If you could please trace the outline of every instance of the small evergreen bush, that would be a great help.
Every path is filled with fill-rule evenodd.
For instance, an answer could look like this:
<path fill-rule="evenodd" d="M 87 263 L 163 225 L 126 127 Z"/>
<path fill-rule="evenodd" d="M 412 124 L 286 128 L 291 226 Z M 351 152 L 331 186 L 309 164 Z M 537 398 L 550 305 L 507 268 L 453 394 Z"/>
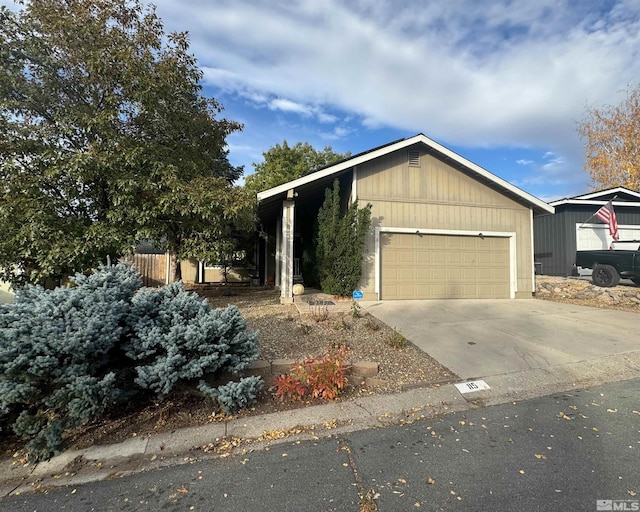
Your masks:
<path fill-rule="evenodd" d="M 219 371 L 237 372 L 249 366 L 258 356 L 257 335 L 249 331 L 237 308 L 232 306 L 224 310 L 212 310 L 206 301 L 174 284 L 158 290 L 143 288 L 139 273 L 128 265 L 120 264 L 113 266 L 102 266 L 89 275 L 76 274 L 69 286 L 49 290 L 29 285 L 19 290 L 13 304 L 0 307 L 0 428 L 10 427 L 19 435 L 31 438 L 29 445 L 30 455 L 36 460 L 49 457 L 62 450 L 62 431 L 99 418 L 110 408 L 149 391 L 161 399 L 172 391 L 178 382 L 192 383 L 207 373 Z M 231 387 L 219 393 L 224 403 L 240 405 L 249 401 L 252 389 L 257 389 L 257 384 L 249 381 L 238 387 Z"/>
<path fill-rule="evenodd" d="M 214 388 L 209 387 L 203 380 L 199 382 L 198 389 L 219 403 L 223 411 L 227 414 L 234 414 L 238 409 L 247 407 L 255 402 L 258 394 L 263 386 L 263 382 L 260 376 L 251 376 L 240 379 L 237 383 L 232 381 L 225 385 Z"/>
<path fill-rule="evenodd" d="M 204 374 L 220 371 L 230 371 L 236 373 L 250 366 L 258 357 L 257 333 L 246 331 L 246 324 L 235 305 L 223 310 L 212 310 L 207 301 L 194 294 L 185 292 L 179 282 L 160 289 L 143 289 L 132 299 L 131 326 L 135 335 L 125 345 L 126 356 L 137 361 L 135 382 L 142 388 L 151 390 L 161 397 L 168 395 L 177 382 L 202 378 Z"/>

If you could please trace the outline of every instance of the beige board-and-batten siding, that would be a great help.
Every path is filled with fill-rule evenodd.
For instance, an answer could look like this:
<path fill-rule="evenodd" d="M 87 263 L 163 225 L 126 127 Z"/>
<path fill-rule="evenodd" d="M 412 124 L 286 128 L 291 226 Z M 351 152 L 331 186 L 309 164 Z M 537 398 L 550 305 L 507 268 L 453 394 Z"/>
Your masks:
<path fill-rule="evenodd" d="M 366 300 L 384 299 L 383 286 L 386 243 L 395 239 L 388 234 L 396 232 L 416 236 L 443 236 L 447 243 L 462 243 L 461 237 L 473 237 L 491 239 L 502 258 L 506 247 L 509 251 L 509 297 L 531 297 L 533 291 L 532 228 L 532 213 L 530 208 L 504 195 L 499 191 L 423 151 L 416 166 L 409 166 L 408 150 L 400 150 L 356 168 L 356 194 L 361 204 L 372 203 L 372 226 L 366 245 L 361 286 Z M 503 296 L 502 284 L 493 285 L 496 298 Z M 466 258 L 464 252 L 452 248 L 452 258 Z M 479 270 L 466 268 L 467 276 Z M 475 289 L 481 289 L 480 283 L 476 280 Z M 425 257 L 415 253 L 411 257 L 416 258 Z M 411 292 L 397 292 L 402 296 Z"/>

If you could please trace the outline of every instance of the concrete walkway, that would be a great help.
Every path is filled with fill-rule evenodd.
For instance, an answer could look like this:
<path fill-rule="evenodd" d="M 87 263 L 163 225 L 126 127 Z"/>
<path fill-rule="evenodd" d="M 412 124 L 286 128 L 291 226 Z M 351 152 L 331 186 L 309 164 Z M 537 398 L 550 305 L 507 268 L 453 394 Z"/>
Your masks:
<path fill-rule="evenodd" d="M 464 379 L 490 376 L 559 365 L 640 350 L 640 314 L 608 309 L 602 309 L 533 299 L 523 300 L 450 300 L 362 302 L 362 306 L 373 315 L 401 332 L 406 338 Z"/>

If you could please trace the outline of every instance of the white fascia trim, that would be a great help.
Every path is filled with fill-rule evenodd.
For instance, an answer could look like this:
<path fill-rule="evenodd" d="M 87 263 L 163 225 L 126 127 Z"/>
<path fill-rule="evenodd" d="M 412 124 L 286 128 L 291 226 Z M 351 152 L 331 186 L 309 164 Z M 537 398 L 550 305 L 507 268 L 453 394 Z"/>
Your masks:
<path fill-rule="evenodd" d="M 604 223 L 576 223 L 576 229 L 578 230 L 584 228 L 597 228 L 608 229 L 608 224 Z M 618 229 L 639 229 L 640 225 L 633 225 L 618 224 Z"/>
<path fill-rule="evenodd" d="M 606 200 L 584 200 L 567 199 L 563 199 L 548 204 L 554 207 L 566 204 L 583 205 L 588 205 L 601 206 L 609 202 Z M 640 207 L 640 202 L 620 201 L 613 201 L 613 206 L 627 206 Z"/>
<path fill-rule="evenodd" d="M 533 211 L 534 210 L 530 209 L 530 224 L 531 252 L 532 288 L 534 294 L 535 294 L 536 288 L 535 265 L 535 258 L 534 243 L 535 245 L 534 236 L 534 220 Z"/>
<path fill-rule="evenodd" d="M 634 191 L 623 187 L 616 187 L 609 189 L 600 191 L 582 195 L 574 197 L 570 199 L 591 199 L 599 197 L 603 195 L 614 193 L 624 193 L 635 196 L 640 198 L 640 193 Z"/>
<path fill-rule="evenodd" d="M 545 202 L 527 193 L 454 152 L 423 135 L 423 133 L 415 136 L 348 160 L 325 169 L 315 172 L 274 188 L 256 194 L 259 201 L 263 200 L 295 188 L 356 166 L 418 143 L 422 143 L 432 148 L 463 165 L 489 181 L 501 186 L 530 203 L 549 213 L 554 213 L 554 208 Z"/>
<path fill-rule="evenodd" d="M 374 250 L 375 260 L 375 278 L 374 291 L 377 295 L 377 300 L 380 300 L 381 255 L 380 254 L 380 233 L 391 233 L 422 234 L 469 236 L 479 237 L 478 236 L 509 238 L 510 266 L 510 298 L 515 298 L 515 294 L 517 290 L 517 265 L 516 242 L 516 232 L 482 231 L 434 229 L 416 228 L 384 227 L 376 226 L 375 231 L 374 242 L 375 246 Z"/>
<path fill-rule="evenodd" d="M 351 200 L 351 203 L 355 202 L 357 198 L 357 167 L 354 166 L 352 176 Z"/>

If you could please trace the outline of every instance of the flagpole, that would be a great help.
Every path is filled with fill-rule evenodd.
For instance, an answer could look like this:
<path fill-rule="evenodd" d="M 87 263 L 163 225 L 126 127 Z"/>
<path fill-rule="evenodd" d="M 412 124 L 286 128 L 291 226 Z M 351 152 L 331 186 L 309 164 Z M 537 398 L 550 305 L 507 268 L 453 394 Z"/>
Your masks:
<path fill-rule="evenodd" d="M 586 223 L 594 217 L 595 217 L 597 212 L 593 214 L 579 226 L 578 227 L 577 229 L 581 229 Z M 616 193 L 610 200 L 613 207 L 613 199 L 614 201 L 617 197 L 617 194 Z"/>

